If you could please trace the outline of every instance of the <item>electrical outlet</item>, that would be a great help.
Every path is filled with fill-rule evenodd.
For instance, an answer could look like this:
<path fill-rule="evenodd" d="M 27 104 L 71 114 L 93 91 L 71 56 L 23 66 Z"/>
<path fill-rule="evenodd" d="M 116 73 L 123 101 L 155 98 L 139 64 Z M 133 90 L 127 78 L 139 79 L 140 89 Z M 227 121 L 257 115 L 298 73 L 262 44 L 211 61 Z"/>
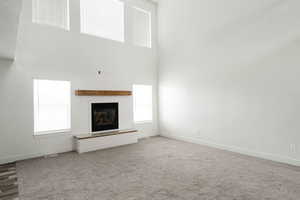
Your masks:
<path fill-rule="evenodd" d="M 195 136 L 199 138 L 202 138 L 203 136 L 202 132 L 199 130 L 198 129 L 195 133 Z"/>
<path fill-rule="evenodd" d="M 195 132 L 195 134 L 199 136 L 199 135 L 203 134 L 202 133 L 201 129 L 196 129 Z"/>
<path fill-rule="evenodd" d="M 296 153 L 297 152 L 296 145 L 297 144 L 290 144 L 290 152 L 292 153 Z"/>

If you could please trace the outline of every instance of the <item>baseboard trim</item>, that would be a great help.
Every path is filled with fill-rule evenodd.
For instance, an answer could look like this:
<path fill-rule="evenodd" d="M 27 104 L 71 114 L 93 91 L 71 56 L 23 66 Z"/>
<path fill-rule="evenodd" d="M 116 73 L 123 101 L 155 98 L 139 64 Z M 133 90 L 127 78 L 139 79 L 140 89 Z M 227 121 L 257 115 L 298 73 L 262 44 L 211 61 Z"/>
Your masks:
<path fill-rule="evenodd" d="M 20 155 L 16 156 L 12 156 L 4 158 L 0 158 L 0 164 L 4 164 L 18 161 L 25 160 L 29 159 L 36 158 L 44 156 L 43 154 L 38 153 L 36 154 Z"/>
<path fill-rule="evenodd" d="M 5 157 L 0 158 L 0 164 L 4 164 L 13 162 L 25 160 L 37 158 L 46 156 L 50 154 L 58 154 L 70 152 L 75 150 L 73 149 L 66 149 L 60 152 L 56 152 L 42 153 L 29 154 L 25 155 L 20 155 Z M 156 132 L 153 134 L 146 134 L 139 138 L 137 139 L 144 139 L 152 137 L 159 136 L 160 134 Z"/>
<path fill-rule="evenodd" d="M 38 158 L 47 156 L 53 154 L 59 154 L 71 152 L 74 150 L 66 150 L 61 152 L 45 153 L 39 153 L 23 155 L 12 156 L 4 158 L 0 158 L 0 164 L 4 164 L 13 162 L 22 161 L 30 159 Z"/>
<path fill-rule="evenodd" d="M 250 156 L 264 159 L 287 164 L 295 166 L 300 166 L 300 160 L 297 160 L 292 158 L 279 156 L 277 155 L 267 153 L 250 151 L 248 150 L 237 147 L 224 145 L 210 142 L 201 139 L 188 137 L 170 134 L 162 133 L 161 136 L 169 138 L 183 141 L 191 143 L 203 145 L 219 149 L 228 151 L 242 154 Z"/>

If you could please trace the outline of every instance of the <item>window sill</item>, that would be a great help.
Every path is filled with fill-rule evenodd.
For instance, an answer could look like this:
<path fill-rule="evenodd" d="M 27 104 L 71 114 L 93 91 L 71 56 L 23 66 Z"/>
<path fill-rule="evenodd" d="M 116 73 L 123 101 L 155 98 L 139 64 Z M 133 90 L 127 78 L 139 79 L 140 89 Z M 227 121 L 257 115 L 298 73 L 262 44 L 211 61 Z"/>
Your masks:
<path fill-rule="evenodd" d="M 81 30 L 80 34 L 85 35 L 92 37 L 94 37 L 100 39 L 111 41 L 116 42 L 123 44 L 125 43 L 125 39 L 116 39 L 103 36 L 91 33 L 85 32 Z"/>
<path fill-rule="evenodd" d="M 138 45 L 140 44 L 133 43 L 133 46 L 136 47 L 145 49 L 149 49 L 149 50 L 153 49 L 152 46 Z"/>
<path fill-rule="evenodd" d="M 67 134 L 71 133 L 71 129 L 67 129 L 63 130 L 56 130 L 50 131 L 38 132 L 34 132 L 34 135 L 32 136 L 37 137 L 47 136 L 54 135 L 60 135 Z"/>
<path fill-rule="evenodd" d="M 49 24 L 41 22 L 32 22 L 32 24 L 37 25 L 42 27 L 51 28 L 64 31 L 69 32 L 70 32 L 70 28 L 69 26 L 67 27 L 57 25 L 53 24 Z"/>
<path fill-rule="evenodd" d="M 154 122 L 151 120 L 148 121 L 135 121 L 134 123 L 138 125 L 141 124 L 149 124 Z"/>

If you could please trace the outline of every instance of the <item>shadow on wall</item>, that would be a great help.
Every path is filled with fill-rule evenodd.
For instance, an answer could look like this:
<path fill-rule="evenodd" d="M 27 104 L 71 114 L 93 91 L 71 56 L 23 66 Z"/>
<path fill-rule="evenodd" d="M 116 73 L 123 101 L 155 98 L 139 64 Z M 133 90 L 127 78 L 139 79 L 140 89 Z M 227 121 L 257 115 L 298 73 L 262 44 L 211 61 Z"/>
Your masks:
<path fill-rule="evenodd" d="M 8 73 L 9 73 L 14 65 L 14 60 L 0 58 L 0 91 L 3 91 L 2 88 L 5 84 L 4 84 Z"/>
<path fill-rule="evenodd" d="M 3 67 L 9 67 L 13 65 L 14 61 L 15 60 L 3 58 L 0 57 L 0 66 Z"/>
<path fill-rule="evenodd" d="M 13 66 L 14 64 L 14 60 L 0 58 L 0 74 L 2 78 L 0 79 L 0 83 L 1 83 L 1 80 L 2 82 L 5 76 Z M 0 87 L 1 85 L 3 84 L 0 84 Z"/>

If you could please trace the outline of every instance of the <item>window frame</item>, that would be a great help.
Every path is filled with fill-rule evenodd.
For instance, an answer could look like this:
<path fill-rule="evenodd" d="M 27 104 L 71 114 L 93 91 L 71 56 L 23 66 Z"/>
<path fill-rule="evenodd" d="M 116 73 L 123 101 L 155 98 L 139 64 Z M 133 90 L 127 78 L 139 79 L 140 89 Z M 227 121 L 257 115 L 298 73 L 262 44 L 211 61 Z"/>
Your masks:
<path fill-rule="evenodd" d="M 132 5 L 131 8 L 132 9 L 134 9 L 138 11 L 146 14 L 147 16 L 148 14 L 149 20 L 149 25 L 148 29 L 149 33 L 149 46 L 141 45 L 136 43 L 133 37 L 134 37 L 135 34 L 133 33 L 134 29 L 135 28 L 132 28 L 132 42 L 134 46 L 142 47 L 143 48 L 152 49 L 153 45 L 152 32 L 153 27 L 152 26 L 152 13 L 151 11 L 144 8 L 140 7 L 136 5 Z M 132 23 L 131 27 L 133 27 L 135 26 L 134 21 L 134 20 L 132 17 L 131 23 Z"/>
<path fill-rule="evenodd" d="M 123 11 L 122 18 L 123 16 L 122 23 L 122 29 L 123 27 L 122 35 L 123 33 L 122 38 L 121 40 L 108 37 L 106 37 L 102 35 L 96 34 L 98 33 L 93 33 L 86 31 L 87 27 L 86 29 L 85 21 L 87 21 L 85 16 L 82 15 L 84 15 L 82 3 L 83 0 L 79 0 L 79 4 L 80 22 L 79 28 L 80 30 L 80 34 L 82 34 L 99 38 L 106 40 L 108 40 L 123 43 L 123 45 L 126 41 L 126 18 L 127 6 L 125 1 L 123 0 L 116 0 L 114 1 L 118 1 L 123 4 Z"/>
<path fill-rule="evenodd" d="M 72 131 L 72 88 L 71 81 L 65 80 L 57 80 L 53 79 L 51 80 L 49 79 L 33 78 L 33 135 L 34 137 L 38 136 L 44 136 L 54 134 L 60 134 L 71 133 Z M 36 112 L 39 113 L 36 110 L 36 101 L 35 103 L 36 97 L 35 90 L 35 86 L 34 82 L 37 80 L 38 82 L 39 80 L 46 81 L 55 81 L 68 82 L 70 85 L 69 95 L 70 99 L 69 104 L 69 123 L 70 127 L 66 129 L 49 130 L 45 131 L 35 131 L 36 124 L 35 120 L 35 116 Z M 37 104 L 37 109 L 38 109 L 40 104 L 38 103 Z M 36 100 L 39 102 L 38 99 Z"/>
<path fill-rule="evenodd" d="M 62 26 L 55 24 L 48 23 L 42 22 L 38 18 L 38 14 L 39 12 L 35 7 L 38 0 L 31 0 L 32 7 L 32 11 L 31 22 L 34 24 L 56 28 L 58 28 L 66 31 L 70 31 L 70 17 L 71 19 L 70 12 L 70 0 L 66 0 L 67 6 L 66 10 L 67 12 L 67 19 L 66 26 Z"/>

